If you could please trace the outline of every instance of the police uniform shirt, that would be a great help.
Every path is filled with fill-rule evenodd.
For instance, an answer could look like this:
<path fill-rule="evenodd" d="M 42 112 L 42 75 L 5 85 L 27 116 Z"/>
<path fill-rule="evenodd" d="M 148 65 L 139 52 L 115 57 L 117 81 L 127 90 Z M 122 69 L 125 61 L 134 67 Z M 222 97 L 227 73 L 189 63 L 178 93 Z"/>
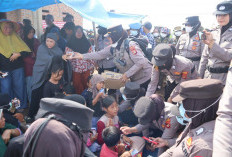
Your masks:
<path fill-rule="evenodd" d="M 189 126 L 186 126 L 186 128 L 179 137 L 176 142 L 174 146 L 173 146 L 161 155 L 160 157 L 194 157 L 198 156 L 207 157 L 211 157 L 213 152 L 213 137 L 215 121 L 209 121 L 211 122 L 207 122 L 194 129 L 189 130 Z"/>
<path fill-rule="evenodd" d="M 189 59 L 192 60 L 195 65 L 197 70 L 198 70 L 200 59 L 205 46 L 205 44 L 200 40 L 199 33 L 196 34 L 190 38 L 189 34 L 188 33 L 186 34 L 181 35 L 176 45 L 176 54 L 179 55 L 180 55 Z"/>
<path fill-rule="evenodd" d="M 227 74 L 228 73 L 213 73 L 208 71 L 207 67 L 214 68 L 224 68 L 228 67 L 232 58 L 232 27 L 229 27 L 221 36 L 221 32 L 220 28 L 219 28 L 212 32 L 213 37 L 215 42 L 212 48 L 210 49 L 209 50 L 208 46 L 205 46 L 200 63 L 199 70 L 199 74 L 201 78 L 208 78 L 221 80 L 225 85 Z"/>
<path fill-rule="evenodd" d="M 129 54 L 130 58 L 133 62 L 134 63 L 132 67 L 126 72 L 125 73 L 127 77 L 131 79 L 131 81 L 140 84 L 144 83 L 149 80 L 151 76 L 152 66 L 151 64 L 146 57 L 145 57 L 143 52 L 137 43 L 133 41 L 130 41 L 129 46 Z M 109 46 L 104 49 L 100 51 L 94 52 L 96 53 L 83 54 L 83 59 L 87 59 L 100 60 L 109 57 L 111 54 L 110 50 L 111 46 Z"/>
<path fill-rule="evenodd" d="M 158 121 L 154 121 L 150 124 L 146 125 L 143 125 L 139 124 L 135 126 L 138 132 L 143 132 L 143 136 L 149 137 L 149 128 L 159 129 L 163 131 L 162 138 L 167 140 L 168 142 L 168 147 L 170 147 L 174 145 L 176 141 L 177 135 L 178 137 L 177 132 L 181 127 L 181 126 L 177 121 L 177 120 L 175 116 L 171 114 L 171 107 L 174 105 L 165 101 L 165 107 L 161 114 L 161 115 Z"/>
<path fill-rule="evenodd" d="M 115 65 L 113 61 L 113 55 L 110 56 L 104 59 L 97 61 L 98 67 L 101 68 L 105 69 L 107 68 L 111 68 L 115 67 Z M 98 42 L 97 40 L 98 44 L 98 50 L 101 50 L 108 46 L 109 46 L 109 42 L 107 38 L 102 39 L 104 38 L 100 35 L 99 37 L 98 35 Z"/>
<path fill-rule="evenodd" d="M 219 157 L 217 156 L 226 157 L 231 157 L 232 153 L 231 151 L 232 149 L 232 127 L 231 129 L 232 123 L 232 60 L 231 62 L 230 69 L 228 73 L 227 78 L 226 85 L 224 89 L 223 95 L 220 101 L 219 106 L 218 113 L 217 111 L 218 116 L 216 120 L 214 136 L 213 144 L 214 142 L 213 149 L 213 157 Z"/>
<path fill-rule="evenodd" d="M 173 60 L 173 64 L 170 70 L 169 71 L 167 70 L 166 69 L 161 71 L 162 72 L 166 75 L 168 76 L 170 82 L 172 82 L 174 81 L 179 84 L 182 82 L 189 80 L 196 79 L 198 76 L 198 74 L 195 68 L 194 69 L 194 64 L 188 59 L 187 59 L 184 57 L 176 55 L 174 59 Z M 159 76 L 160 74 L 159 70 L 154 67 L 152 71 L 151 77 L 151 81 L 148 87 L 148 89 L 146 93 L 146 96 L 149 96 L 155 93 L 156 91 L 159 80 Z M 177 85 L 177 86 L 173 91 L 170 97 L 175 97 L 178 93 L 179 89 L 179 85 Z"/>

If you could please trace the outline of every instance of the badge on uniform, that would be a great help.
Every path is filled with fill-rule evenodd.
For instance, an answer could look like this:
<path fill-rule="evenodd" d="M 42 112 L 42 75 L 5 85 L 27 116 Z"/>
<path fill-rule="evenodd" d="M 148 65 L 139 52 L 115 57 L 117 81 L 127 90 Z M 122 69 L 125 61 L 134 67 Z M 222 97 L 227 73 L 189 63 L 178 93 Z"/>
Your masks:
<path fill-rule="evenodd" d="M 197 37 L 196 35 L 195 40 L 200 40 L 198 35 Z"/>
<path fill-rule="evenodd" d="M 187 79 L 188 72 L 182 72 L 182 77 L 183 79 Z"/>
<path fill-rule="evenodd" d="M 130 48 L 129 48 L 132 53 L 132 54 L 136 55 L 137 54 L 137 50 L 136 50 L 135 46 L 130 46 Z"/>
<path fill-rule="evenodd" d="M 186 142 L 187 147 L 190 148 L 192 144 L 192 137 L 189 137 Z"/>
<path fill-rule="evenodd" d="M 154 66 L 154 68 L 157 72 L 159 70 L 158 67 L 159 66 Z"/>
<path fill-rule="evenodd" d="M 167 118 L 165 122 L 166 123 L 161 126 L 164 128 L 170 128 L 171 127 L 171 123 L 170 125 L 171 121 L 170 118 Z"/>
<path fill-rule="evenodd" d="M 192 50 L 196 50 L 196 46 L 192 46 Z"/>
<path fill-rule="evenodd" d="M 197 136 L 204 132 L 204 128 L 201 128 L 197 130 L 196 133 Z"/>
<path fill-rule="evenodd" d="M 178 72 L 174 72 L 174 75 L 180 75 L 182 73 Z"/>

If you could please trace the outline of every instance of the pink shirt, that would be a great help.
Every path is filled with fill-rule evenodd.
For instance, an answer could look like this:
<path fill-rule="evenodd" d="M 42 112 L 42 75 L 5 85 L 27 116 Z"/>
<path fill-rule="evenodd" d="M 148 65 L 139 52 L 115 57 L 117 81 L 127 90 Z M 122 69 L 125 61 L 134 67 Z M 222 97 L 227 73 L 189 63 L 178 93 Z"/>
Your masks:
<path fill-rule="evenodd" d="M 118 152 L 112 150 L 107 147 L 106 144 L 103 144 L 102 149 L 101 147 L 100 157 L 118 157 Z"/>

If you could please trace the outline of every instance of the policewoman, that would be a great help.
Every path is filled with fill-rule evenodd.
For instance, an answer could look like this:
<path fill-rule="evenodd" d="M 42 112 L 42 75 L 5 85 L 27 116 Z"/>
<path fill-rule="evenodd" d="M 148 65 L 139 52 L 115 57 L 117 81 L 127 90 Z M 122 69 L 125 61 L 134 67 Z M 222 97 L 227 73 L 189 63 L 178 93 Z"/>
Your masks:
<path fill-rule="evenodd" d="M 223 85 L 220 80 L 210 79 L 195 79 L 197 80 L 192 80 L 181 83 L 180 88 L 180 93 L 172 100 L 178 103 L 178 108 L 173 106 L 180 111 L 176 113 L 172 107 L 173 114 L 177 114 L 176 118 L 179 123 L 182 124 L 188 123 L 186 127 L 176 141 L 175 145 L 162 154 L 160 157 L 193 157 L 198 156 L 207 157 L 211 157 L 213 152 L 213 137 L 215 121 L 217 114 L 216 114 L 223 89 Z M 158 143 L 166 143 L 161 140 L 158 141 Z"/>
<path fill-rule="evenodd" d="M 186 34 L 181 35 L 176 45 L 176 54 L 179 55 L 180 55 L 189 59 L 194 63 L 196 69 L 198 70 L 199 65 L 202 53 L 203 50 L 205 45 L 201 40 L 201 35 L 198 31 L 201 25 L 201 23 L 198 16 L 192 16 L 186 18 L 185 26 L 186 30 Z"/>
<path fill-rule="evenodd" d="M 161 96 L 157 95 L 158 94 L 154 94 L 150 97 L 141 97 L 136 103 L 134 109 L 134 113 L 137 118 L 138 116 L 138 120 L 139 124 L 133 127 L 129 127 L 125 126 L 120 128 L 124 134 L 138 133 L 142 132 L 144 136 L 149 137 L 154 135 L 151 135 L 151 132 L 152 128 L 155 132 L 155 135 L 157 135 L 157 129 L 158 129 L 163 132 L 162 134 L 162 138 L 166 140 L 167 144 L 168 145 L 159 146 L 160 150 L 159 149 L 159 154 L 163 153 L 164 151 L 175 144 L 176 139 L 179 135 L 178 132 L 182 127 L 182 125 L 177 122 L 177 120 L 174 115 L 171 114 L 171 108 L 175 105 L 163 101 Z M 159 147 L 153 147 L 155 148 L 151 150 L 153 150 Z"/>
<path fill-rule="evenodd" d="M 109 46 L 100 51 L 94 53 L 81 55 L 83 54 L 76 53 L 74 57 L 75 58 L 89 60 L 87 59 L 100 60 L 106 58 L 112 54 L 114 55 L 114 61 L 116 66 L 119 70 L 119 72 L 123 74 L 122 78 L 121 78 L 123 82 L 127 81 L 130 77 L 131 82 L 135 82 L 139 84 L 140 84 L 140 86 L 146 89 L 150 81 L 150 76 L 152 69 L 152 65 L 144 55 L 144 54 L 138 43 L 134 41 L 130 41 L 128 45 L 128 48 L 125 46 L 127 41 L 128 36 L 126 32 L 127 31 L 124 31 L 121 25 L 119 25 L 108 29 L 108 36 L 109 40 L 111 40 L 112 45 Z"/>
<path fill-rule="evenodd" d="M 232 140 L 231 142 L 232 134 L 232 128 L 231 130 L 232 122 L 232 91 L 231 93 L 232 89 L 232 59 L 231 62 L 229 70 L 227 77 L 226 86 L 225 86 L 222 98 L 221 98 L 219 107 L 218 112 L 217 111 L 218 116 L 216 120 L 214 136 L 213 144 L 213 157 L 223 156 L 224 157 L 230 157 L 231 155 Z"/>
<path fill-rule="evenodd" d="M 217 30 L 210 32 L 206 32 L 205 30 L 206 40 L 203 41 L 206 45 L 205 50 L 204 50 L 200 64 L 199 71 L 200 77 L 205 78 L 219 79 L 220 80 L 225 84 L 229 66 L 230 62 L 232 58 L 232 5 L 232 1 L 225 1 L 223 2 L 222 2 L 217 5 L 217 9 L 215 13 L 217 21 L 220 27 L 216 29 Z"/>
<path fill-rule="evenodd" d="M 153 56 L 152 60 L 153 66 L 151 77 L 151 81 L 148 87 L 148 89 L 145 96 L 149 96 L 155 93 L 157 89 L 160 78 L 160 74 L 162 73 L 167 76 L 168 79 L 171 83 L 175 81 L 178 84 L 182 82 L 189 80 L 196 79 L 198 76 L 198 74 L 193 63 L 189 60 L 184 57 L 178 55 L 174 55 L 172 50 L 170 46 L 167 44 L 161 44 L 157 45 L 153 52 Z M 179 90 L 179 85 L 177 85 L 173 91 L 172 92 L 168 100 L 168 102 L 172 102 L 172 98 L 176 96 L 178 94 Z"/>

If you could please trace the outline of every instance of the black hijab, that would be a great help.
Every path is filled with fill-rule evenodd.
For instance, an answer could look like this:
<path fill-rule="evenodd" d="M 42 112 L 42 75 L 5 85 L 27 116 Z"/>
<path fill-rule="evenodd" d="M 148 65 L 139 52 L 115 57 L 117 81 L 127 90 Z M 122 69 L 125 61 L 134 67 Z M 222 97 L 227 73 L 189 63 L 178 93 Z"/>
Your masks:
<path fill-rule="evenodd" d="M 202 113 L 196 117 L 192 119 L 192 122 L 190 128 L 193 129 L 194 129 L 201 125 L 205 123 L 216 119 L 217 115 L 216 113 L 218 109 L 219 101 L 217 101 L 214 105 L 210 107 Z M 185 109 L 185 110 L 189 110 L 198 111 L 206 108 L 215 102 L 218 98 L 217 96 L 217 98 L 201 99 L 190 99 L 190 98 L 183 100 L 183 105 Z M 198 112 L 186 112 L 187 116 L 191 118 L 192 117 L 200 113 Z"/>
<path fill-rule="evenodd" d="M 232 26 L 232 13 L 229 14 L 230 19 L 229 23 L 221 28 L 221 35 L 229 28 Z"/>
<path fill-rule="evenodd" d="M 82 54 L 83 54 L 87 53 L 91 45 L 87 38 L 86 37 L 83 31 L 83 28 L 80 26 L 76 26 L 75 31 L 71 38 L 68 42 L 66 46 L 76 52 L 78 52 Z M 82 38 L 78 39 L 77 37 L 76 39 L 76 32 L 79 28 L 82 32 L 83 33 Z"/>
<path fill-rule="evenodd" d="M 24 40 L 27 45 L 31 50 L 33 53 L 34 51 L 34 38 L 30 39 L 28 38 L 28 34 L 29 34 L 31 30 L 33 30 L 35 34 L 35 29 L 31 26 L 26 26 L 26 28 L 25 26 L 23 30 L 24 34 Z"/>

